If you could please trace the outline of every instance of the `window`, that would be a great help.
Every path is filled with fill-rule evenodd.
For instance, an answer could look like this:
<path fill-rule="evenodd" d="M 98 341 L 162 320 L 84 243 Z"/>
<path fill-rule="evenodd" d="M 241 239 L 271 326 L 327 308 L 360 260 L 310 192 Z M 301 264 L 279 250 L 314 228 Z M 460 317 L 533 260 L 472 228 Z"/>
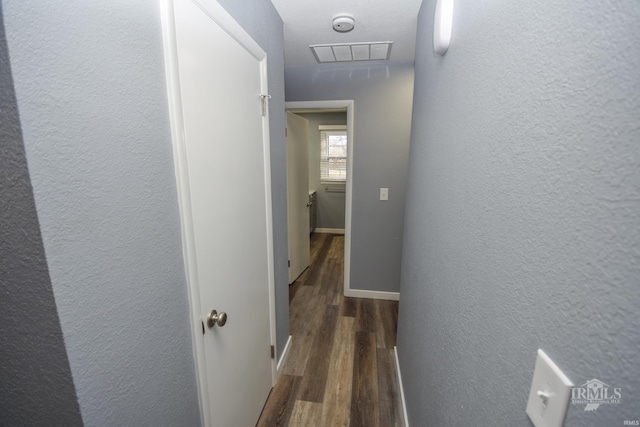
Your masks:
<path fill-rule="evenodd" d="M 320 176 L 321 182 L 342 183 L 346 183 L 347 157 L 347 135 L 346 126 L 342 125 L 319 125 L 320 135 Z"/>

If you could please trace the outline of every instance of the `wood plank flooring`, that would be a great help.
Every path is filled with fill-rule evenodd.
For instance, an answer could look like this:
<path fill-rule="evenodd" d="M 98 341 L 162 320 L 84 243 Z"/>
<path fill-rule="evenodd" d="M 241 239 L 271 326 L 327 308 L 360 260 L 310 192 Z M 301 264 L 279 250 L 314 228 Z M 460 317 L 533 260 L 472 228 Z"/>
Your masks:
<path fill-rule="evenodd" d="M 399 427 L 404 425 L 400 408 L 393 348 L 395 344 L 398 306 L 397 302 L 343 297 L 343 282 L 344 235 L 312 234 L 311 239 L 311 265 L 290 288 L 290 326 L 292 345 L 288 359 L 278 382 L 271 392 L 257 426 L 306 426 Z"/>

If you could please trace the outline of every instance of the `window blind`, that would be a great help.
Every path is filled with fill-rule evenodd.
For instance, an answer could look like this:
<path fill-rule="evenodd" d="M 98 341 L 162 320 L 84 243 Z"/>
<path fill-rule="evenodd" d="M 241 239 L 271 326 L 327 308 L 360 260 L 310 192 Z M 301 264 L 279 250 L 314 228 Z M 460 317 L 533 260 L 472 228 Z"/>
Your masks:
<path fill-rule="evenodd" d="M 346 126 L 342 125 L 319 125 L 320 135 L 320 177 L 321 181 L 335 182 L 338 183 L 346 181 L 347 149 L 347 133 Z"/>

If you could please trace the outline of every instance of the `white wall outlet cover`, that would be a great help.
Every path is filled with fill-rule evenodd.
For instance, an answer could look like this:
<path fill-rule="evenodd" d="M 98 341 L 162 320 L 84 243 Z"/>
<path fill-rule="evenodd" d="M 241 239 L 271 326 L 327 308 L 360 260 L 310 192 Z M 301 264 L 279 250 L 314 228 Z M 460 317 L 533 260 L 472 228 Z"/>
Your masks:
<path fill-rule="evenodd" d="M 435 53 L 442 56 L 448 50 L 451 38 L 453 14 L 454 0 L 438 0 L 436 5 L 434 23 L 434 31 L 433 44 Z"/>
<path fill-rule="evenodd" d="M 572 383 L 551 359 L 545 354 L 543 350 L 539 349 L 537 355 L 533 379 L 526 409 L 527 414 L 535 427 L 560 427 L 563 425 L 571 393 Z"/>
<path fill-rule="evenodd" d="M 389 193 L 388 188 L 380 188 L 380 200 L 386 201 L 387 199 L 388 201 L 388 195 Z"/>

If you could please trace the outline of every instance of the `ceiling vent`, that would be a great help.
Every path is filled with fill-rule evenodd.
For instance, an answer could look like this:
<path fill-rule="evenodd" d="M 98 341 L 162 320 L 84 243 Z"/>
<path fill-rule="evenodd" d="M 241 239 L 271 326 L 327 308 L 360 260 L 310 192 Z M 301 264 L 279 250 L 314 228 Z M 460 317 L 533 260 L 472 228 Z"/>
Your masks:
<path fill-rule="evenodd" d="M 309 46 L 314 56 L 318 63 L 350 62 L 388 60 L 389 59 L 393 42 L 388 41 L 382 42 L 354 43 L 328 44 L 311 45 Z"/>

